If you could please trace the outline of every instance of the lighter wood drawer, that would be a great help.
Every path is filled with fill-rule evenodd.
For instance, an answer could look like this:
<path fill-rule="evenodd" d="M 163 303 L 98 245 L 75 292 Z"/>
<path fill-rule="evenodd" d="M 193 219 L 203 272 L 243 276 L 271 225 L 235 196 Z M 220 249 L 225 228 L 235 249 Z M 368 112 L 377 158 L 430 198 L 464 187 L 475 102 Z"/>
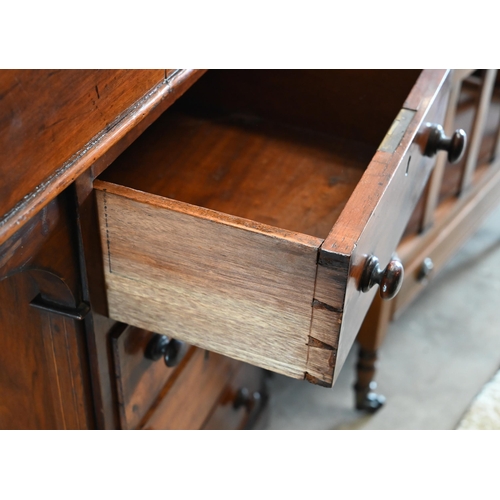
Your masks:
<path fill-rule="evenodd" d="M 376 256 L 383 267 L 387 265 L 431 171 L 435 159 L 424 157 L 426 122 L 441 123 L 447 100 L 447 71 L 434 70 L 415 75 L 410 72 L 287 72 L 208 73 L 95 182 L 110 318 L 152 330 L 266 369 L 327 386 L 333 385 L 377 289 L 360 292 L 360 278 L 368 256 Z"/>

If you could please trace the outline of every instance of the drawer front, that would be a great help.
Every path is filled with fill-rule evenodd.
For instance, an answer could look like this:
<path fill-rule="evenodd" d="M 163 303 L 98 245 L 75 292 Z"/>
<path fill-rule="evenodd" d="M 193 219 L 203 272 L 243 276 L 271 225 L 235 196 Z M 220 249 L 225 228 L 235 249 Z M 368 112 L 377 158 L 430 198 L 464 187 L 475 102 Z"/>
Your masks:
<path fill-rule="evenodd" d="M 255 422 L 266 405 L 267 399 L 267 393 L 264 382 L 264 372 L 260 369 L 247 364 L 242 364 L 237 373 L 228 385 L 224 390 L 213 413 L 204 425 L 202 429 L 211 430 L 225 430 L 250 428 Z"/>
<path fill-rule="evenodd" d="M 448 71 L 423 71 L 409 96 L 395 126 L 374 156 L 326 240 L 240 218 L 103 181 L 95 181 L 110 316 L 114 319 L 181 339 L 191 344 L 276 372 L 328 386 L 332 385 L 347 355 L 376 290 L 359 293 L 359 277 L 367 257 L 374 254 L 385 267 L 396 246 L 433 166 L 434 159 L 423 158 L 425 121 L 441 122 L 446 104 Z"/>
<path fill-rule="evenodd" d="M 482 182 L 470 192 L 466 203 L 460 204 L 455 202 L 456 208 L 447 216 L 443 218 L 427 236 L 431 235 L 431 238 L 423 238 L 410 244 L 418 246 L 418 250 L 406 258 L 402 256 L 406 272 L 404 281 L 400 291 L 394 300 L 393 314 L 396 318 L 438 274 L 443 267 L 465 242 L 470 238 L 490 212 L 497 206 L 500 195 L 500 171 L 484 178 Z M 426 266 L 425 259 L 430 259 L 432 269 Z"/>
<path fill-rule="evenodd" d="M 143 428 L 147 430 L 196 430 L 201 428 L 216 406 L 229 379 L 237 371 L 238 363 L 226 357 L 210 352 L 199 349 L 194 349 L 187 353 L 185 367 L 174 380 L 165 396 L 152 408 Z"/>
<path fill-rule="evenodd" d="M 329 316 L 329 325 L 336 325 L 335 329 L 329 328 L 330 339 L 337 341 L 332 370 L 322 371 L 318 369 L 316 375 L 327 384 L 334 382 L 348 354 L 378 287 L 373 288 L 365 293 L 360 291 L 361 277 L 369 255 L 377 257 L 383 269 L 388 264 L 400 240 L 412 212 L 420 197 L 436 160 L 423 155 L 427 138 L 427 123 L 443 124 L 449 93 L 449 71 L 423 71 L 407 100 L 400 115 L 406 114 L 409 118 L 394 142 L 390 132 L 381 145 L 337 222 L 322 246 L 315 295 L 318 306 L 314 308 L 311 335 L 316 337 L 316 331 L 322 333 L 325 316 Z M 332 353 L 320 346 L 311 348 L 310 358 L 317 359 L 316 366 L 327 366 L 323 359 L 332 359 Z M 341 288 L 337 285 L 344 277 L 348 286 Z"/>
<path fill-rule="evenodd" d="M 129 326 L 112 340 L 116 374 L 118 398 L 120 407 L 120 416 L 123 429 L 135 429 L 160 394 L 165 385 L 175 372 L 183 368 L 183 364 L 171 368 L 167 367 L 162 358 L 155 361 L 147 358 L 145 354 L 155 334 L 149 331 Z"/>

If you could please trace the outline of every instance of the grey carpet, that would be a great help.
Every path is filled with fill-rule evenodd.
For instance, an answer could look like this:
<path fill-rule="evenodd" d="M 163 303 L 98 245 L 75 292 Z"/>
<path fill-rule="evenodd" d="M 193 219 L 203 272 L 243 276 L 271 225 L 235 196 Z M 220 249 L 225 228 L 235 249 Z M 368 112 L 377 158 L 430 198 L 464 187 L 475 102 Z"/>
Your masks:
<path fill-rule="evenodd" d="M 353 409 L 354 366 L 356 361 L 356 348 L 352 350 L 333 389 L 327 389 L 276 375 L 270 382 L 271 396 L 268 408 L 256 428 L 265 429 L 455 429 L 476 396 L 500 367 L 500 209 L 496 209 L 477 232 L 429 285 L 426 290 L 391 326 L 380 352 L 377 375 L 378 390 L 387 397 L 386 405 L 374 416 L 367 416 Z"/>

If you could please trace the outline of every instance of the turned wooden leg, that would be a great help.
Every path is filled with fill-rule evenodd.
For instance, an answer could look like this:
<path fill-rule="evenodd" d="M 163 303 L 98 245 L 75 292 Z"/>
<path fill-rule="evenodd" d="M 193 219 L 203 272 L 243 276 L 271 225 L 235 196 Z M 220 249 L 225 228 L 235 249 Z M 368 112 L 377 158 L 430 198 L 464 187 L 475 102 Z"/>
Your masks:
<path fill-rule="evenodd" d="M 361 328 L 357 338 L 359 346 L 358 357 L 358 362 L 356 366 L 357 374 L 357 380 L 354 386 L 355 394 L 355 401 L 356 409 L 373 413 L 382 407 L 386 400 L 384 396 L 374 392 L 377 385 L 374 380 L 375 370 L 375 366 L 377 359 L 377 351 L 384 337 L 388 327 L 391 311 L 391 302 L 381 300 L 379 296 L 376 296 Z"/>

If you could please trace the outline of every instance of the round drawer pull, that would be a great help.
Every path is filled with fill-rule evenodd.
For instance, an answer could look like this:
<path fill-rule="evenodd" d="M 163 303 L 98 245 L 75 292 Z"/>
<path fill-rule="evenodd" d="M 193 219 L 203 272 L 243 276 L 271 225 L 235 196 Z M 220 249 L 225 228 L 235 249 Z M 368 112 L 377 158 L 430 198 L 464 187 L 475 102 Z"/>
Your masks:
<path fill-rule="evenodd" d="M 422 281 L 423 281 L 430 276 L 429 275 L 433 272 L 434 268 L 434 264 L 431 258 L 428 257 L 424 259 L 417 275 L 417 280 L 421 282 Z"/>
<path fill-rule="evenodd" d="M 400 289 L 403 282 L 404 270 L 402 263 L 396 259 L 391 260 L 385 269 L 381 269 L 378 258 L 374 256 L 369 256 L 365 264 L 360 283 L 360 290 L 365 293 L 377 283 L 380 287 L 380 297 L 385 300 L 389 300 L 395 297 Z"/>
<path fill-rule="evenodd" d="M 444 150 L 448 152 L 448 161 L 451 163 L 456 163 L 461 159 L 466 148 L 467 138 L 465 131 L 462 129 L 458 129 L 449 137 L 446 136 L 443 128 L 441 125 L 433 124 L 429 125 L 430 130 L 424 154 L 426 156 L 432 157 L 440 150 Z"/>
<path fill-rule="evenodd" d="M 171 367 L 177 366 L 184 356 L 187 349 L 187 344 L 175 339 L 169 339 L 166 335 L 154 334 L 154 335 L 148 344 L 145 351 L 145 358 L 156 361 L 163 357 L 165 362 L 166 366 Z"/>

